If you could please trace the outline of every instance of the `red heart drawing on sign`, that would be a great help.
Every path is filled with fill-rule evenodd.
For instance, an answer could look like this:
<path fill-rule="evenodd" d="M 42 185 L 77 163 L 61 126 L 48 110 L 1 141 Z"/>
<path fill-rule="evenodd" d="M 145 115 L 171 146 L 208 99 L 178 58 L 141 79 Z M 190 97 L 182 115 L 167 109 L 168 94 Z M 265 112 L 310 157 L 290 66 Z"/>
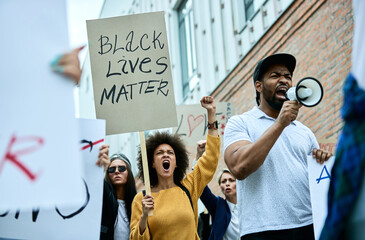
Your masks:
<path fill-rule="evenodd" d="M 187 118 L 189 129 L 189 138 L 196 127 L 197 128 L 204 120 L 204 115 L 198 115 L 195 119 L 194 117 L 191 113 Z"/>

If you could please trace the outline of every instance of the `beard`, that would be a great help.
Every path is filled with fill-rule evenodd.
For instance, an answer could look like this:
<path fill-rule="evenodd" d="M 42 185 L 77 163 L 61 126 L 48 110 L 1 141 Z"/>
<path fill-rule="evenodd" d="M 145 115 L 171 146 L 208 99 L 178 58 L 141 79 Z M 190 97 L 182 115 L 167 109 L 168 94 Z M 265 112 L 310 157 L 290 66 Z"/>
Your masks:
<path fill-rule="evenodd" d="M 270 93 L 263 85 L 263 96 L 267 103 L 274 109 L 278 111 L 280 111 L 282 107 L 284 102 L 283 100 L 279 100 L 275 98 L 275 93 Z"/>

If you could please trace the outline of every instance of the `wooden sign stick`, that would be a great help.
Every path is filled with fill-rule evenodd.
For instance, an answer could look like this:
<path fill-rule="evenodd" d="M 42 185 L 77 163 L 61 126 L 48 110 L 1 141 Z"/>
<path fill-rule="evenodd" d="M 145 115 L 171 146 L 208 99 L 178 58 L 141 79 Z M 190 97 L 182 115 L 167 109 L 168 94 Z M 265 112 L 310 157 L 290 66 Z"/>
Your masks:
<path fill-rule="evenodd" d="M 148 162 L 147 155 L 146 147 L 145 136 L 144 131 L 139 131 L 140 140 L 140 144 L 142 157 L 142 162 L 143 170 L 144 182 L 146 193 L 150 195 L 151 193 L 150 183 L 149 172 Z M 148 214 L 148 216 L 153 216 L 153 210 L 150 210 Z"/>

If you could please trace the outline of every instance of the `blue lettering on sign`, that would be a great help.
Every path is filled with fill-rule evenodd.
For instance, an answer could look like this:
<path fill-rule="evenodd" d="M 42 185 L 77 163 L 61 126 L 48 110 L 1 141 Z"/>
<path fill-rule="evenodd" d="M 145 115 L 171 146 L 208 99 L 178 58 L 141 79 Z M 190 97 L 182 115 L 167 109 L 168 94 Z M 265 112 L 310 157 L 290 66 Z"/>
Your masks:
<path fill-rule="evenodd" d="M 320 181 L 324 179 L 328 179 L 326 178 L 330 179 L 331 177 L 326 167 L 326 165 L 324 165 L 324 166 L 319 177 L 319 178 L 316 179 L 318 185 Z M 326 176 L 323 176 L 322 178 L 322 176 L 324 173 L 325 170 Z"/>

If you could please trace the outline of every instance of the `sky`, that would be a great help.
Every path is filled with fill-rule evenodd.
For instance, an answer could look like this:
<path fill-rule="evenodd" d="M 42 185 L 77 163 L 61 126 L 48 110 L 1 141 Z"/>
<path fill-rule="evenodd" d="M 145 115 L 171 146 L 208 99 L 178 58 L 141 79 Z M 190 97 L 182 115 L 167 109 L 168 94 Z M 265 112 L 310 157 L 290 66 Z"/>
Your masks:
<path fill-rule="evenodd" d="M 100 12 L 104 2 L 104 0 L 67 0 L 68 29 L 69 33 L 69 39 L 70 49 L 73 49 L 77 47 L 82 46 L 87 44 L 87 37 L 86 20 L 95 19 L 99 18 Z M 74 88 L 75 108 L 75 116 L 79 118 L 78 92 L 78 88 L 76 87 Z M 87 48 L 85 47 L 80 53 L 79 55 L 81 66 L 86 56 Z"/>
<path fill-rule="evenodd" d="M 102 7 L 105 0 L 67 0 L 68 21 L 69 35 L 70 47 L 71 49 L 87 44 L 86 20 L 94 19 L 98 18 Z"/>

